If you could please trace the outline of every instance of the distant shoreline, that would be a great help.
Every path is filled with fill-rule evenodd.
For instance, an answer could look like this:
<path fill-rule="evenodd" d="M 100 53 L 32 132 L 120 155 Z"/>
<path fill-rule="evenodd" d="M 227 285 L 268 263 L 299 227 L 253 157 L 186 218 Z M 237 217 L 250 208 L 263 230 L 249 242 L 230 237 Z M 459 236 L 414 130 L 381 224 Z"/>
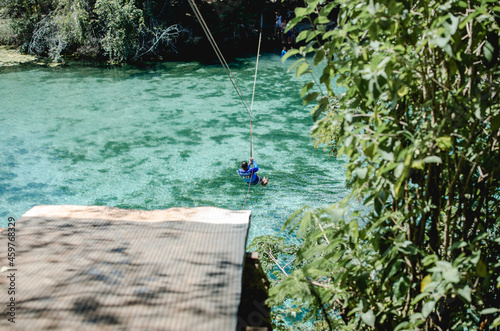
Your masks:
<path fill-rule="evenodd" d="M 0 45 L 0 68 L 5 68 L 26 65 L 44 66 L 49 67 L 54 67 L 71 63 L 89 64 L 90 63 L 100 66 L 105 65 L 107 66 L 111 64 L 104 61 L 83 60 L 70 56 L 62 57 L 62 62 L 54 62 L 47 58 L 22 53 L 16 46 L 6 45 Z M 130 63 L 128 65 L 140 67 L 154 65 L 155 63 L 185 61 L 197 61 L 209 63 L 216 62 L 215 53 L 213 58 L 207 55 L 205 58 L 195 59 L 188 57 L 183 60 L 179 57 L 174 57 L 170 59 Z M 261 49 L 261 53 L 273 53 L 279 55 L 281 48 L 272 46 L 272 42 L 267 41 L 267 44 Z M 246 54 L 229 54 L 231 60 L 233 57 L 246 56 L 250 56 L 254 53 L 248 53 Z M 207 52 L 211 52 L 211 49 L 207 49 Z M 125 63 L 118 65 L 118 66 L 126 64 Z"/>

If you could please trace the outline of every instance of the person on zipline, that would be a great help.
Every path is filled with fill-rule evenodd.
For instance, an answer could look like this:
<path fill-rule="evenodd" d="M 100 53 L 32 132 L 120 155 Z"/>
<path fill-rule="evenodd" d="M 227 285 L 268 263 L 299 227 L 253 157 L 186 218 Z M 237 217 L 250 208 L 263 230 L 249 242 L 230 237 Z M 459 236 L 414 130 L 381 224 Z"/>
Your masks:
<path fill-rule="evenodd" d="M 242 161 L 241 164 L 241 169 L 238 169 L 238 174 L 242 177 L 245 182 L 250 183 L 250 185 L 254 185 L 261 184 L 262 186 L 266 186 L 268 184 L 269 180 L 265 177 L 262 178 L 255 173 L 259 170 L 257 163 L 252 159 L 254 158 L 250 158 L 250 169 L 248 164 L 246 161 Z"/>

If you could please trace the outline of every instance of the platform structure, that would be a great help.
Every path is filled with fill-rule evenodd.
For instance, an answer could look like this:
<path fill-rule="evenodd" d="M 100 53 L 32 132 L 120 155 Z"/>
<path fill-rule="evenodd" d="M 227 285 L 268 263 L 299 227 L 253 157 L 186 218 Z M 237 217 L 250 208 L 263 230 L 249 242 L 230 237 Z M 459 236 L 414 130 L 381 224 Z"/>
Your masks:
<path fill-rule="evenodd" d="M 0 279 L 0 299 L 3 313 L 0 319 L 0 329 L 39 330 L 43 329 L 64 330 L 237 330 L 238 308 L 241 299 L 243 270 L 247 235 L 250 223 L 251 211 L 234 211 L 210 207 L 190 208 L 175 208 L 149 211 L 129 210 L 99 206 L 35 206 L 15 222 L 15 270 L 3 270 Z M 8 266 L 7 251 L 9 240 L 6 229 L 0 235 L 1 266 Z M 15 324 L 8 320 L 9 304 L 13 297 L 15 302 Z M 14 274 L 15 294 L 7 295 L 12 280 L 6 276 Z"/>

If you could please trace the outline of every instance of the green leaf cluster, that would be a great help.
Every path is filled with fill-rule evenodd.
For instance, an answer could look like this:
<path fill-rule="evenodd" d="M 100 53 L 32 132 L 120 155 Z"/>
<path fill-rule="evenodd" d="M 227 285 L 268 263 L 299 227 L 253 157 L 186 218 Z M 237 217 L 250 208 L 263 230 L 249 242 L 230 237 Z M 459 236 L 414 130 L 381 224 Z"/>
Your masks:
<path fill-rule="evenodd" d="M 500 69 L 499 64 L 500 8 L 496 2 L 488 0 L 448 1 L 337 0 L 333 1 L 307 0 L 304 7 L 295 9 L 295 16 L 287 28 L 307 19 L 313 28 L 301 32 L 297 39 L 303 45 L 286 56 L 300 56 L 293 66 L 296 76 L 313 75 L 301 91 L 305 104 L 313 104 L 312 114 L 315 121 L 312 133 L 318 142 L 331 148 L 347 160 L 346 173 L 349 197 L 329 207 L 302 210 L 288 220 L 284 226 L 301 238 L 293 272 L 271 290 L 270 304 L 277 305 L 291 298 L 299 300 L 308 311 L 319 312 L 330 327 L 341 320 L 341 329 L 413 330 L 419 328 L 434 330 L 447 330 L 467 327 L 475 329 L 500 326 L 500 239 L 500 130 Z M 340 9 L 336 30 L 327 29 L 328 16 L 335 7 Z M 339 85 L 346 90 L 342 95 L 335 95 L 334 90 Z M 319 79 L 313 74 L 315 67 L 322 69 Z"/>
<path fill-rule="evenodd" d="M 112 63 L 124 62 L 136 55 L 141 45 L 139 38 L 144 29 L 144 14 L 134 0 L 99 0 L 95 1 L 87 0 L 21 1 L 2 0 L 5 15 L 11 19 L 19 43 L 23 43 L 23 50 L 29 53 L 48 57 L 56 62 L 65 53 L 78 52 L 83 55 L 91 57 L 104 53 Z"/>
<path fill-rule="evenodd" d="M 142 11 L 136 7 L 133 0 L 96 0 L 94 12 L 97 14 L 97 20 L 102 27 L 101 31 L 105 32 L 101 44 L 109 58 L 109 62 L 116 63 L 123 62 L 134 55 L 138 50 L 138 45 L 136 41 L 139 36 L 141 27 L 144 21 Z"/>

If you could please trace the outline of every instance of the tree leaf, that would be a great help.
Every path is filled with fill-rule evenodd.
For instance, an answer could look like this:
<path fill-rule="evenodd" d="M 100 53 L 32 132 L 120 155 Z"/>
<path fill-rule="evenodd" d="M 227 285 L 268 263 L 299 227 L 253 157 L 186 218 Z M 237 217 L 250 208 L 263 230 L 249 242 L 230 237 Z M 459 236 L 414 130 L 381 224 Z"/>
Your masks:
<path fill-rule="evenodd" d="M 427 267 L 428 266 L 438 261 L 438 256 L 435 254 L 425 256 L 422 260 L 422 264 Z M 430 276 L 429 274 L 428 276 Z M 430 282 L 430 279 L 429 280 Z"/>
<path fill-rule="evenodd" d="M 308 42 L 315 38 L 319 35 L 323 33 L 320 31 L 315 31 L 313 32 L 308 33 L 306 40 L 306 42 Z"/>
<path fill-rule="evenodd" d="M 476 270 L 479 277 L 483 277 L 484 278 L 488 276 L 487 266 L 485 262 L 481 260 L 479 260 L 476 266 Z"/>
<path fill-rule="evenodd" d="M 379 148 L 379 152 L 382 158 L 385 160 L 392 162 L 394 161 L 394 154 L 391 150 L 391 152 L 386 152 L 380 149 Z"/>
<path fill-rule="evenodd" d="M 325 16 L 320 15 L 315 19 L 314 23 L 317 24 L 326 24 L 330 23 L 330 20 Z"/>
<path fill-rule="evenodd" d="M 451 267 L 447 269 L 442 272 L 442 278 L 451 283 L 458 283 L 460 280 L 458 269 L 455 268 L 450 266 Z"/>
<path fill-rule="evenodd" d="M 487 40 L 486 39 L 482 49 L 485 58 L 488 63 L 492 62 L 494 53 L 494 48 L 492 44 Z"/>
<path fill-rule="evenodd" d="M 404 330 L 408 329 L 409 324 L 410 326 L 409 322 L 405 321 L 406 322 L 403 322 L 396 326 L 397 327 L 393 330 L 396 331 L 403 330 L 404 328 Z"/>
<path fill-rule="evenodd" d="M 432 280 L 432 276 L 429 274 L 423 278 L 421 282 L 420 287 L 421 292 L 424 292 L 425 288 L 430 284 Z"/>
<path fill-rule="evenodd" d="M 436 142 L 438 146 L 441 150 L 447 150 L 452 147 L 452 141 L 451 137 L 447 136 L 443 136 L 445 137 L 440 137 L 436 139 Z M 440 163 L 439 161 L 438 163 Z"/>
<path fill-rule="evenodd" d="M 491 326 L 492 327 L 496 327 L 500 326 L 500 316 L 496 318 L 493 322 Z"/>
<path fill-rule="evenodd" d="M 306 2 L 309 8 L 312 8 L 314 12 L 314 8 L 316 8 L 320 1 L 321 0 L 306 0 Z"/>
<path fill-rule="evenodd" d="M 314 66 L 316 66 L 324 59 L 325 55 L 325 50 L 323 49 L 321 49 L 317 51 L 314 57 Z"/>
<path fill-rule="evenodd" d="M 398 250 L 406 255 L 416 255 L 418 252 L 417 247 L 410 241 L 406 241 L 402 243 L 400 243 L 400 242 L 395 245 Z"/>
<path fill-rule="evenodd" d="M 319 102 L 317 106 L 313 109 L 313 121 L 316 122 L 319 118 L 319 117 L 324 111 L 327 107 L 327 105 L 328 103 L 323 101 L 324 99 L 323 100 Z"/>
<path fill-rule="evenodd" d="M 500 309 L 498 308 L 486 308 L 488 309 L 484 309 L 479 313 L 482 315 L 494 314 L 495 313 L 500 312 Z"/>
<path fill-rule="evenodd" d="M 310 67 L 308 63 L 301 63 L 297 66 L 296 71 L 296 78 L 298 78 L 304 74 L 305 73 L 307 73 Z"/>
<path fill-rule="evenodd" d="M 304 105 L 305 105 L 317 99 L 317 97 L 321 94 L 318 92 L 312 92 L 310 93 L 304 97 Z"/>
<path fill-rule="evenodd" d="M 402 86 L 397 92 L 397 93 L 399 97 L 403 97 L 408 94 L 408 87 L 406 86 Z"/>
<path fill-rule="evenodd" d="M 371 158 L 373 157 L 377 147 L 378 146 L 374 143 L 369 143 L 365 150 L 364 151 L 365 155 Z"/>
<path fill-rule="evenodd" d="M 297 234 L 298 237 L 300 238 L 304 236 L 307 232 L 313 222 L 312 213 L 311 211 L 307 211 L 302 219 L 299 224 L 299 228 Z"/>
<path fill-rule="evenodd" d="M 296 41 L 297 43 L 305 39 L 306 39 L 310 32 L 311 31 L 305 30 L 303 30 L 303 32 L 302 30 L 296 38 Z"/>
<path fill-rule="evenodd" d="M 286 27 L 285 32 L 286 33 L 290 30 L 292 29 L 305 18 L 303 17 L 293 17 L 288 23 Z"/>
<path fill-rule="evenodd" d="M 375 316 L 372 310 L 370 309 L 364 313 L 361 314 L 361 317 L 364 323 L 368 325 L 373 327 L 375 324 Z"/>
<path fill-rule="evenodd" d="M 327 210 L 327 214 L 328 213 L 332 222 L 337 222 L 342 219 L 346 211 L 344 208 L 330 208 L 328 209 Z"/>
<path fill-rule="evenodd" d="M 442 163 L 442 161 L 440 157 L 438 156 L 429 156 L 423 159 L 424 164 L 425 163 Z"/>
<path fill-rule="evenodd" d="M 424 304 L 422 308 L 422 315 L 425 317 L 423 318 L 427 318 L 434 309 L 435 305 L 435 301 L 429 301 Z"/>
<path fill-rule="evenodd" d="M 310 81 L 312 82 L 309 82 L 305 84 L 304 85 L 301 90 L 301 91 L 300 95 L 302 99 L 307 93 L 310 89 L 314 87 L 314 82 Z"/>
<path fill-rule="evenodd" d="M 294 10 L 296 18 L 297 17 L 304 17 L 309 14 L 312 13 L 313 9 L 304 7 L 298 7 Z"/>
<path fill-rule="evenodd" d="M 294 55 L 298 54 L 299 52 L 299 50 L 297 49 L 291 49 L 286 52 L 286 53 L 282 58 L 282 62 L 285 62 L 285 60 Z"/>
<path fill-rule="evenodd" d="M 401 162 L 400 164 L 399 162 L 395 170 L 394 171 L 394 175 L 396 178 L 400 178 L 403 173 L 404 167 L 404 163 Z"/>
<path fill-rule="evenodd" d="M 462 288 L 457 289 L 457 294 L 465 300 L 470 303 L 471 301 L 471 288 L 467 285 Z"/>
<path fill-rule="evenodd" d="M 330 13 L 337 5 L 337 3 L 333 2 L 331 2 L 326 5 L 320 10 L 320 14 L 321 16 L 325 16 L 327 17 Z"/>
<path fill-rule="evenodd" d="M 443 24 L 444 27 L 450 35 L 451 35 L 455 34 L 459 25 L 460 19 L 460 18 L 455 16 L 451 13 L 450 13 L 447 20 L 444 21 Z M 450 23 L 448 23 L 448 19 L 450 21 Z"/>
<path fill-rule="evenodd" d="M 493 132 L 495 132 L 500 129 L 500 114 L 496 114 L 498 115 L 492 117 L 491 122 L 491 127 Z"/>
<path fill-rule="evenodd" d="M 288 70 L 290 71 L 296 66 L 301 63 L 305 62 L 305 58 L 300 58 L 298 59 L 290 66 Z"/>
<path fill-rule="evenodd" d="M 388 195 L 385 191 L 381 191 L 375 196 L 374 201 L 374 208 L 378 215 L 380 215 L 383 207 L 386 202 Z"/>
<path fill-rule="evenodd" d="M 418 169 L 423 170 L 424 168 L 424 164 L 421 160 L 417 160 L 412 162 L 411 168 L 416 169 Z"/>

